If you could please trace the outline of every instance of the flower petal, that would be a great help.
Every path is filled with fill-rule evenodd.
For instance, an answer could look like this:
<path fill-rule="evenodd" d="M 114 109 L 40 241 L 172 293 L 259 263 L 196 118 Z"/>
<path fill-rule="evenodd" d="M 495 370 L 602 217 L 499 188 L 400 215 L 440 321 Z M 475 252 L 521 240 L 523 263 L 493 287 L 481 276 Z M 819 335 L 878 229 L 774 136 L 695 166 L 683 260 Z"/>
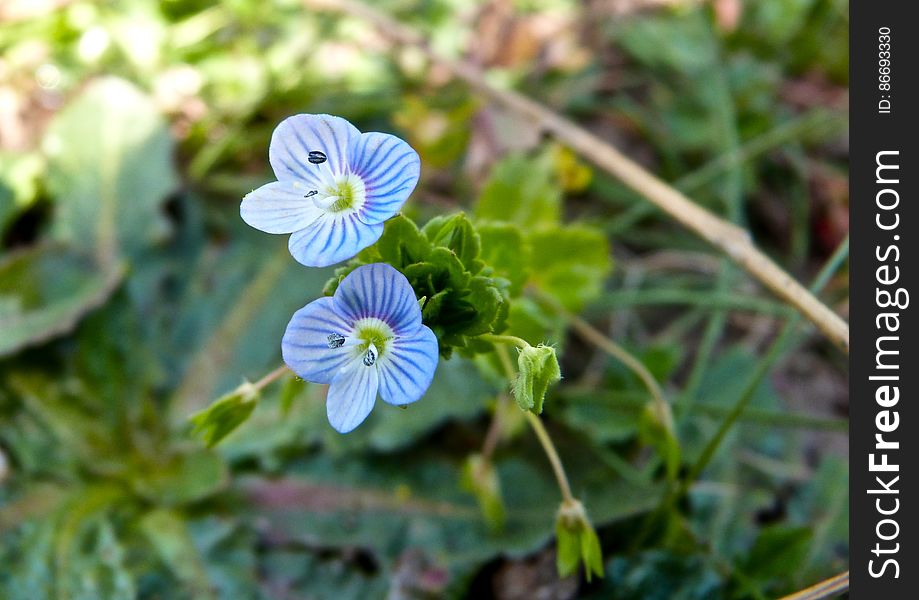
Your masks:
<path fill-rule="evenodd" d="M 336 348 L 329 348 L 329 335 L 334 334 L 348 337 L 351 333 L 351 325 L 343 318 L 330 297 L 321 297 L 297 311 L 290 320 L 281 343 L 283 360 L 295 373 L 305 380 L 316 383 L 328 384 L 355 358 L 353 348 L 346 344 Z"/>
<path fill-rule="evenodd" d="M 365 204 L 361 211 L 361 219 L 368 223 L 377 223 L 382 222 L 395 215 L 400 209 L 416 186 L 420 173 L 420 159 L 417 153 L 408 143 L 393 135 L 375 132 L 362 134 L 351 149 L 350 156 L 351 170 L 360 176 L 364 183 L 366 194 Z"/>
<path fill-rule="evenodd" d="M 383 223 L 369 225 L 360 220 L 356 213 L 329 213 L 323 212 L 316 220 L 304 229 L 293 233 L 289 241 L 289 250 L 296 260 L 305 266 L 320 267 L 332 265 L 355 256 L 360 251 L 374 243 L 383 233 Z"/>
<path fill-rule="evenodd" d="M 315 115 L 307 114 L 299 114 L 288 118 L 281 122 L 273 133 L 269 149 L 269 160 L 274 171 L 279 180 L 301 179 L 318 188 L 324 179 L 321 174 L 329 170 L 335 175 L 346 173 L 349 157 L 349 149 L 357 142 L 361 135 L 358 129 L 342 118 L 324 114 Z M 325 160 L 318 163 L 310 162 L 310 152 L 321 153 L 325 156 Z"/>
<path fill-rule="evenodd" d="M 402 405 L 414 402 L 421 398 L 431 384 L 438 362 L 438 341 L 432 330 L 425 326 L 421 326 L 417 333 L 409 337 L 401 337 L 394 340 L 387 352 L 378 363 L 380 374 L 380 397 L 389 404 Z"/>
<path fill-rule="evenodd" d="M 360 360 L 355 360 L 334 379 L 329 388 L 326 401 L 328 419 L 333 428 L 342 433 L 350 432 L 365 420 L 373 408 L 379 384 L 379 376 L 376 368 L 364 366 Z"/>
<path fill-rule="evenodd" d="M 290 233 L 307 227 L 323 213 L 312 200 L 305 196 L 308 191 L 301 182 L 289 181 L 277 181 L 265 185 L 249 193 L 243 198 L 240 208 L 240 213 L 243 220 L 252 227 L 268 233 Z"/>
<path fill-rule="evenodd" d="M 337 307 L 352 322 L 369 317 L 377 318 L 387 323 L 398 336 L 410 335 L 416 332 L 421 325 L 421 312 L 414 290 L 404 275 L 390 265 L 383 263 L 360 266 L 342 280 L 334 295 Z"/>

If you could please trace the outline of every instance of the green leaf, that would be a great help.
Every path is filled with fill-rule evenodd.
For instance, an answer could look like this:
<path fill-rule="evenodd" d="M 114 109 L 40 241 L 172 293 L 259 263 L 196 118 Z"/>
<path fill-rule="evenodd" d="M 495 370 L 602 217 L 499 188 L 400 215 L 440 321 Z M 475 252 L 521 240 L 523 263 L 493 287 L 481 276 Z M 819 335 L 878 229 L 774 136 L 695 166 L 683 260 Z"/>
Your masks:
<path fill-rule="evenodd" d="M 11 354 L 24 347 L 41 343 L 72 330 L 83 316 L 106 301 L 121 281 L 123 269 L 120 265 L 101 270 L 87 255 L 57 247 L 37 247 L 8 257 L 0 263 L 0 356 Z"/>
<path fill-rule="evenodd" d="M 172 165 L 172 141 L 164 119 L 159 115 L 153 102 L 132 84 L 118 78 L 106 77 L 94 81 L 68 106 L 54 117 L 41 144 L 49 160 L 47 185 L 55 203 L 54 237 L 108 260 L 122 252 L 131 253 L 163 238 L 167 228 L 159 210 L 165 198 L 176 187 L 177 177 Z"/>
<path fill-rule="evenodd" d="M 431 243 L 418 228 L 412 220 L 400 214 L 386 222 L 384 232 L 380 239 L 370 251 L 375 250 L 383 261 L 395 266 L 406 266 L 426 260 L 431 253 Z M 365 262 L 373 262 L 371 259 Z"/>
<path fill-rule="evenodd" d="M 521 154 L 510 155 L 497 164 L 493 169 L 488 180 L 483 187 L 475 209 L 476 218 L 483 221 L 499 221 L 511 223 L 529 228 L 554 225 L 559 222 L 561 213 L 561 198 L 562 190 L 555 177 L 551 154 L 546 152 L 533 159 Z"/>
<path fill-rule="evenodd" d="M 532 253 L 530 268 L 533 282 L 544 291 L 552 295 L 569 311 L 578 312 L 589 302 L 600 296 L 604 282 L 612 267 L 609 244 L 603 233 L 585 225 L 553 226 L 531 232 L 528 237 Z"/>
<path fill-rule="evenodd" d="M 430 242 L 435 245 L 447 248 L 456 255 L 466 270 L 472 274 L 478 274 L 485 264 L 479 259 L 481 247 L 480 237 L 476 230 L 469 221 L 464 213 L 457 213 L 449 216 L 437 216 L 426 223 L 422 230 Z"/>
<path fill-rule="evenodd" d="M 228 479 L 227 467 L 221 458 L 213 452 L 204 450 L 193 450 L 164 458 L 161 463 L 148 465 L 144 471 L 136 474 L 133 483 L 134 491 L 149 501 L 166 506 L 176 506 L 200 500 L 216 493 L 226 486 Z"/>
<path fill-rule="evenodd" d="M 681 462 L 681 453 L 679 443 L 675 433 L 672 413 L 668 404 L 661 405 L 657 402 L 652 400 L 646 404 L 642 412 L 639 424 L 639 436 L 643 443 L 651 445 L 655 448 L 665 466 L 669 478 L 676 478 Z"/>
<path fill-rule="evenodd" d="M 500 480 L 494 465 L 489 461 L 485 461 L 481 454 L 474 454 L 469 456 L 463 466 L 460 480 L 462 488 L 475 496 L 487 524 L 492 531 L 500 531 L 504 526 L 506 519 L 506 511 L 502 496 Z"/>
<path fill-rule="evenodd" d="M 512 297 L 519 296 L 529 276 L 530 254 L 530 246 L 517 226 L 507 223 L 487 222 L 476 225 L 481 241 L 481 256 L 483 261 L 494 270 L 496 274 L 508 280 L 511 284 L 509 292 Z"/>
<path fill-rule="evenodd" d="M 807 553 L 808 545 L 812 535 L 811 529 L 807 527 L 790 527 L 786 525 L 772 525 L 762 529 L 751 549 L 740 563 L 745 575 L 764 582 L 770 579 L 787 576 L 789 572 L 794 572 L 803 560 Z"/>
<path fill-rule="evenodd" d="M 518 405 L 523 410 L 529 410 L 539 415 L 542 411 L 545 396 L 549 386 L 562 378 L 554 347 L 540 345 L 535 347 L 530 346 L 520 350 L 518 356 L 518 375 L 514 383 L 513 392 Z"/>
<path fill-rule="evenodd" d="M 192 433 L 202 439 L 209 448 L 215 445 L 248 419 L 257 405 L 260 395 L 259 390 L 249 382 L 245 382 L 232 392 L 222 397 L 205 409 L 194 414 L 189 419 L 193 425 Z"/>
<path fill-rule="evenodd" d="M 209 583 L 200 555 L 195 547 L 184 520 L 178 513 L 167 509 L 154 509 L 140 519 L 140 529 L 161 559 L 175 575 L 178 580 L 195 591 L 194 598 L 205 598 L 213 596 L 208 592 Z"/>
<path fill-rule="evenodd" d="M 43 173 L 45 166 L 44 160 L 36 153 L 14 153 L 0 152 L 0 232 L 1 234 L 16 215 L 33 204 L 39 193 L 39 178 Z"/>

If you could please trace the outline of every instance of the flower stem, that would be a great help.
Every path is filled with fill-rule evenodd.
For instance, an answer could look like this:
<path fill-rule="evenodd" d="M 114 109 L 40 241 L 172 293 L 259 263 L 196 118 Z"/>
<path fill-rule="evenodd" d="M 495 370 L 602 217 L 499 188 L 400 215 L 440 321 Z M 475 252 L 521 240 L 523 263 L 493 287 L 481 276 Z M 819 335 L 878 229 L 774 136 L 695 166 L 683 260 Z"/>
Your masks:
<path fill-rule="evenodd" d="M 575 501 L 565 472 L 559 456 L 553 443 L 541 420 L 536 415 L 526 410 L 525 414 L 529 423 L 542 446 L 552 467 L 555 476 L 564 502 L 570 503 Z"/>
<path fill-rule="evenodd" d="M 543 448 L 552 468 L 563 499 L 566 503 L 575 501 L 562 462 L 550 437 L 541 420 L 536 415 L 529 411 L 524 411 L 528 422 Z M 508 378 L 512 383 L 516 376 L 508 351 L 504 346 L 496 346 L 496 352 Z"/>
<path fill-rule="evenodd" d="M 501 335 L 485 333 L 477 336 L 477 338 L 487 342 L 491 342 L 497 346 L 501 344 L 515 346 L 522 349 L 532 346 L 530 344 L 521 338 L 510 335 Z"/>
<path fill-rule="evenodd" d="M 498 396 L 493 415 L 484 439 L 481 452 L 480 454 L 485 461 L 490 461 L 501 437 L 503 426 L 503 413 L 506 409 L 509 399 L 507 393 L 503 393 Z"/>
<path fill-rule="evenodd" d="M 286 365 L 282 365 L 266 375 L 253 384 L 254 390 L 260 391 L 264 388 L 278 379 L 287 373 L 292 372 Z"/>

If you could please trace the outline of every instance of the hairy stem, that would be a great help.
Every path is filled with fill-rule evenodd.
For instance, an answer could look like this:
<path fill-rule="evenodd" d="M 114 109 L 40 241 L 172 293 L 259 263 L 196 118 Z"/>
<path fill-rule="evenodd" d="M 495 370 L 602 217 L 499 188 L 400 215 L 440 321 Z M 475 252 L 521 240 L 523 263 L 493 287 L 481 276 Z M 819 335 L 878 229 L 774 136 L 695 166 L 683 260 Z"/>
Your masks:
<path fill-rule="evenodd" d="M 281 377 L 288 373 L 293 373 L 286 365 L 282 365 L 277 368 L 254 383 L 253 386 L 257 391 L 261 391 L 261 390 Z"/>
<path fill-rule="evenodd" d="M 540 443 L 550 463 L 564 501 L 571 502 L 575 500 L 570 487 L 562 462 L 552 441 L 541 420 L 536 415 L 529 411 L 525 411 L 526 418 Z M 496 352 L 509 381 L 513 382 L 516 375 L 510 356 L 505 346 L 496 346 Z"/>
<path fill-rule="evenodd" d="M 478 336 L 476 338 L 495 344 L 496 346 L 501 345 L 508 345 L 517 347 L 523 349 L 531 346 L 528 342 L 516 336 L 485 333 Z"/>

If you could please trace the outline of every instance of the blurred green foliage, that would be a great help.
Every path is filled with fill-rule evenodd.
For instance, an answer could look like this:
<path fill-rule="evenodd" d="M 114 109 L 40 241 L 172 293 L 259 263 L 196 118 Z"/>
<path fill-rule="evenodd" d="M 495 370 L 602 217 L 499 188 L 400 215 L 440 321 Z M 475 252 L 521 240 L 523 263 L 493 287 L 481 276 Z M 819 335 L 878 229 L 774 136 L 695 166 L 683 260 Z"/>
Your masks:
<path fill-rule="evenodd" d="M 327 427 L 322 388 L 288 378 L 267 387 L 257 400 L 232 394 L 280 364 L 279 341 L 290 314 L 321 293 L 333 271 L 302 268 L 289 258 L 284 240 L 249 230 L 237 216 L 241 196 L 270 178 L 266 157 L 271 130 L 285 115 L 332 111 L 362 128 L 399 133 L 420 150 L 424 174 L 405 214 L 429 226 L 387 240 L 370 253 L 397 252 L 412 240 L 450 250 L 438 263 L 453 277 L 482 277 L 494 302 L 464 299 L 449 306 L 483 311 L 507 333 L 557 348 L 564 379 L 549 390 L 544 415 L 577 497 L 585 503 L 604 552 L 601 563 L 589 539 L 589 567 L 606 575 L 569 588 L 584 598 L 771 598 L 847 568 L 847 469 L 843 459 L 821 448 L 847 427 L 827 406 L 801 415 L 801 399 L 829 398 L 846 365 L 806 332 L 757 387 L 753 399 L 685 499 L 652 520 L 667 488 L 670 453 L 648 427 L 649 392 L 636 375 L 570 331 L 556 304 L 581 315 L 636 356 L 663 387 L 676 415 L 679 477 L 694 463 L 763 359 L 762 333 L 788 314 L 735 278 L 715 286 L 708 250 L 616 183 L 455 83 L 448 83 L 409 49 L 389 49 L 359 20 L 305 10 L 300 1 L 78 0 L 53 8 L 15 1 L 0 20 L 0 99 L 14 109 L 0 126 L 0 598 L 53 598 L 514 597 L 501 573 L 553 548 L 559 494 L 540 448 L 501 399 L 510 389 L 495 355 L 443 360 L 426 398 L 404 410 L 381 404 L 356 432 L 342 437 Z M 456 55 L 469 48 L 497 83 L 514 86 L 607 136 L 695 199 L 743 224 L 776 258 L 804 279 L 838 242 L 846 170 L 845 113 L 847 6 L 840 0 L 786 0 L 743 4 L 735 24 L 707 4 L 594 16 L 573 0 L 487 3 L 387 0 L 374 4 L 430 35 L 436 49 Z M 199 440 L 188 418 L 221 397 L 222 428 Z M 492 413 L 503 416 L 498 448 L 484 464 L 480 455 Z M 471 216 L 445 238 L 445 217 L 463 209 Z M 811 379 L 794 378 L 794 363 L 811 365 Z M 707 322 L 717 343 L 701 352 Z M 837 280 L 828 295 L 845 298 L 845 281 Z M 562 23 L 546 37 L 539 23 Z M 488 35 L 495 18 L 506 36 Z M 386 230 L 414 227 L 398 218 Z"/>

